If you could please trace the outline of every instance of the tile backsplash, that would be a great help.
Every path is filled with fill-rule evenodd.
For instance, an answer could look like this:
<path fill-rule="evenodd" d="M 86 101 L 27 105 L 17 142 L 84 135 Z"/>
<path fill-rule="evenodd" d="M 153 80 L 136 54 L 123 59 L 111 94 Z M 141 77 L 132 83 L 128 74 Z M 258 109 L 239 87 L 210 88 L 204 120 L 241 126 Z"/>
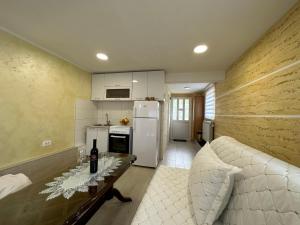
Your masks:
<path fill-rule="evenodd" d="M 75 105 L 75 146 L 80 146 L 85 145 L 86 141 L 86 127 L 90 125 L 95 125 L 93 124 L 97 123 L 98 117 L 98 113 L 97 104 L 89 100 L 77 99 Z"/>
<path fill-rule="evenodd" d="M 129 120 L 129 125 L 133 124 L 132 123 L 133 105 L 133 101 L 112 101 L 110 102 L 98 102 L 98 123 L 106 123 L 106 118 L 105 114 L 108 113 L 108 119 L 111 121 L 112 125 L 120 125 L 120 122 L 119 122 L 122 118 L 126 116 Z"/>
<path fill-rule="evenodd" d="M 93 125 L 97 123 L 106 124 L 106 118 L 105 114 L 108 113 L 108 118 L 111 122 L 112 125 L 120 125 L 120 120 L 125 116 L 130 120 L 129 125 L 132 125 L 133 102 L 113 101 L 115 102 L 94 102 L 87 100 L 77 99 L 75 106 L 75 146 L 80 146 L 85 145 L 86 133 L 86 126 Z"/>

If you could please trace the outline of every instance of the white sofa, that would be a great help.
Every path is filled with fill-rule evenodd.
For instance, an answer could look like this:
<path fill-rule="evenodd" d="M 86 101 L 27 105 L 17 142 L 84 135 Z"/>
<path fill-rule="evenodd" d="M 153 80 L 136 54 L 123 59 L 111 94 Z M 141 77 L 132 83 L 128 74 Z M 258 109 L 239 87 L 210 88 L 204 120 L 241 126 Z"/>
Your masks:
<path fill-rule="evenodd" d="M 240 143 L 232 138 L 223 136 L 215 140 L 211 143 L 211 147 L 221 160 L 228 164 L 241 168 L 243 170 L 236 177 L 231 197 L 225 209 L 218 220 L 215 224 L 232 225 L 300 225 L 300 168 L 296 167 L 250 147 Z M 137 211 L 131 225 L 197 225 L 188 192 L 188 184 L 189 170 L 176 168 L 167 167 L 161 165 L 157 170 Z"/>

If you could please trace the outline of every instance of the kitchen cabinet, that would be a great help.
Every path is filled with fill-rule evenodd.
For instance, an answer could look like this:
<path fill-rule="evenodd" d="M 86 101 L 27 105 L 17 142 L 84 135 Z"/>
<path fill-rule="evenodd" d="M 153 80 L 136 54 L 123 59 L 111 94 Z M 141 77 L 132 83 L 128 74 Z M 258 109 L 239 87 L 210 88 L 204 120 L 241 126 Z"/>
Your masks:
<path fill-rule="evenodd" d="M 96 75 L 92 75 L 92 95 L 91 99 L 94 100 L 104 100 L 105 89 L 104 86 L 104 80 L 105 80 L 103 75 L 101 74 L 94 74 Z"/>
<path fill-rule="evenodd" d="M 97 147 L 99 152 L 107 152 L 108 150 L 108 133 L 109 127 L 89 127 L 87 128 L 86 139 L 86 154 L 89 155 L 91 150 L 93 146 L 93 139 L 96 139 L 97 141 Z"/>
<path fill-rule="evenodd" d="M 132 100 L 146 100 L 144 99 L 148 96 L 147 89 L 147 72 L 133 72 L 132 83 Z"/>
<path fill-rule="evenodd" d="M 164 71 L 150 71 L 148 72 L 147 81 L 148 97 L 155 97 L 155 99 L 160 100 L 164 100 L 165 98 L 165 75 Z"/>
<path fill-rule="evenodd" d="M 105 87 L 131 87 L 132 85 L 132 73 L 130 72 L 128 73 L 116 73 L 104 74 L 105 79 L 104 84 Z"/>
<path fill-rule="evenodd" d="M 92 100 L 105 100 L 109 101 L 132 100 L 143 100 L 147 97 L 153 97 L 157 100 L 165 100 L 165 75 L 164 71 L 145 71 L 143 72 L 135 72 L 119 73 L 97 74 L 92 75 Z M 133 83 L 133 80 L 138 81 Z"/>

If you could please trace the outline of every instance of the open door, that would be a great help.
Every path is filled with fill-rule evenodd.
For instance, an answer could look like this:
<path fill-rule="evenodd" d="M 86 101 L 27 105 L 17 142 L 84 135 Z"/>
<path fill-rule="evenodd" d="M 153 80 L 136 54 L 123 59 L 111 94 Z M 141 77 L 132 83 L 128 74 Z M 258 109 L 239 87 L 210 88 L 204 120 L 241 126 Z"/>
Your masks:
<path fill-rule="evenodd" d="M 172 97 L 171 102 L 171 139 L 176 140 L 184 140 L 188 141 L 191 140 L 191 99 L 188 97 Z"/>

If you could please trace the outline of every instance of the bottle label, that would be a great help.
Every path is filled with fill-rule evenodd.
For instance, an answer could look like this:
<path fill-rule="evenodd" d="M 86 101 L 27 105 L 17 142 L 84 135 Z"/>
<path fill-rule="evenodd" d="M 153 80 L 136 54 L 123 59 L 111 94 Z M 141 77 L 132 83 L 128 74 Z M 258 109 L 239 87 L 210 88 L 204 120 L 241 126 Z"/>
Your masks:
<path fill-rule="evenodd" d="M 97 156 L 95 155 L 91 155 L 90 158 L 91 161 L 97 160 Z"/>

